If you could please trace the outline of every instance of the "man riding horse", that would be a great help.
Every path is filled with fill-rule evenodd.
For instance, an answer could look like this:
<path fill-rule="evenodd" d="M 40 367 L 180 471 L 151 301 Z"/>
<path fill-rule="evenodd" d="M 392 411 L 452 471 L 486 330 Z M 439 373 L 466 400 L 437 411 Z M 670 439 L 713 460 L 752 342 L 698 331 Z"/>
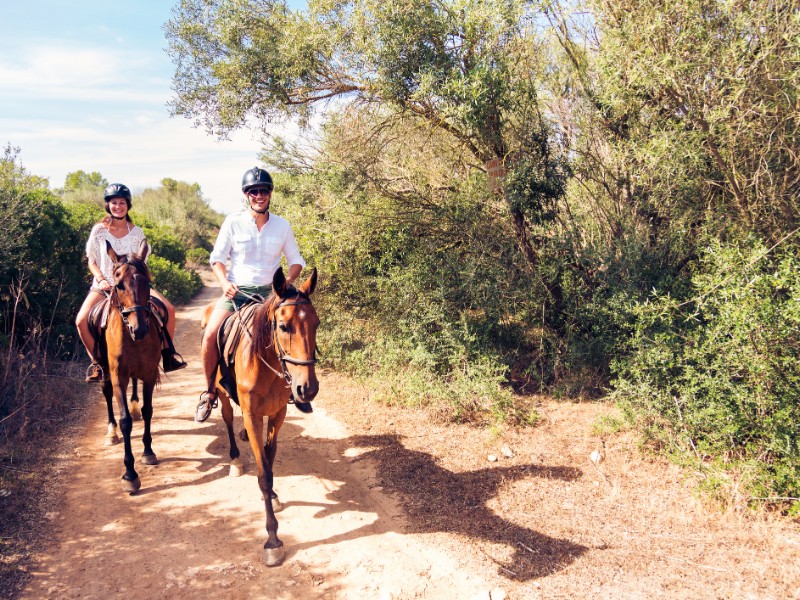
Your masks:
<path fill-rule="evenodd" d="M 244 172 L 241 186 L 245 208 L 241 212 L 230 215 L 223 222 L 210 258 L 212 271 L 221 285 L 223 293 L 210 315 L 203 332 L 201 351 L 207 390 L 201 393 L 195 416 L 197 422 L 205 421 L 217 405 L 216 378 L 219 359 L 217 336 L 221 325 L 230 314 L 255 298 L 267 298 L 272 291 L 273 276 L 279 268 L 282 255 L 286 257 L 289 266 L 286 281 L 290 285 L 301 273 L 305 263 L 301 255 L 291 227 L 287 220 L 269 212 L 274 183 L 270 174 L 258 166 Z M 313 410 L 310 403 L 294 400 L 295 407 L 308 414 Z M 226 262 L 230 259 L 231 267 L 229 272 Z"/>

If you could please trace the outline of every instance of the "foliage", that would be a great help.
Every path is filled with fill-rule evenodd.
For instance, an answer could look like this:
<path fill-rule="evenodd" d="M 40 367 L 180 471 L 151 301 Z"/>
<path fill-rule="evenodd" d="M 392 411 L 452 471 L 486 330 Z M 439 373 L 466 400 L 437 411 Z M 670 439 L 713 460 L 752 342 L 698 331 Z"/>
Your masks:
<path fill-rule="evenodd" d="M 189 301 L 202 287 L 202 281 L 197 273 L 183 268 L 170 261 L 154 254 L 148 260 L 148 265 L 153 281 L 154 287 L 174 303 L 183 304 Z"/>
<path fill-rule="evenodd" d="M 84 187 L 96 188 L 96 189 L 108 187 L 108 181 L 98 172 L 87 173 L 82 170 L 67 173 L 65 180 L 63 192 L 72 192 Z"/>
<path fill-rule="evenodd" d="M 762 452 L 769 468 L 747 468 L 753 488 L 792 490 L 795 466 L 779 446 L 772 416 L 757 429 L 756 422 L 770 411 L 783 414 L 777 391 L 790 398 L 792 369 L 784 366 L 793 343 L 789 331 L 769 324 L 766 315 L 792 313 L 777 289 L 742 283 L 744 274 L 763 267 L 732 259 L 753 235 L 770 247 L 798 229 L 800 118 L 798 111 L 800 19 L 789 0 L 721 3 L 695 0 L 643 4 L 629 0 L 560 2 L 312 0 L 307 11 L 290 11 L 283 2 L 183 0 L 166 28 L 175 67 L 173 111 L 222 136 L 252 121 L 264 127 L 293 116 L 308 124 L 317 106 L 328 109 L 316 144 L 274 142 L 264 158 L 285 173 L 277 186 L 274 207 L 295 225 L 304 254 L 321 267 L 329 360 L 341 367 L 385 377 L 391 398 L 432 403 L 433 390 L 449 389 L 451 416 L 492 421 L 491 389 L 545 390 L 572 395 L 616 386 L 644 431 L 663 426 L 672 448 L 742 465 Z M 500 192 L 488 191 L 488 160 L 501 163 Z M 779 244 L 779 254 L 758 263 L 775 272 L 792 255 Z M 738 298 L 756 318 L 746 321 L 730 298 Z M 699 293 L 705 302 L 678 306 Z M 680 427 L 674 409 L 674 397 L 680 398 Z M 787 272 L 775 279 L 794 286 Z M 698 318 L 686 320 L 686 305 Z"/>
<path fill-rule="evenodd" d="M 625 402 L 630 415 L 652 441 L 663 445 L 667 450 L 695 456 L 699 464 L 746 466 L 744 486 L 755 496 L 799 497 L 800 489 L 800 274 L 797 246 L 779 249 L 770 255 L 762 245 L 753 242 L 745 246 L 711 243 L 702 257 L 702 268 L 693 278 L 692 298 L 684 301 L 668 296 L 657 296 L 637 307 L 638 322 L 631 345 L 637 349 L 629 360 L 617 364 L 616 396 Z"/>
<path fill-rule="evenodd" d="M 515 240 L 532 267 L 539 253 L 526 232 L 527 220 L 563 195 L 566 158 L 538 96 L 542 71 L 541 46 L 536 24 L 538 4 L 517 0 L 456 0 L 438 1 L 362 0 L 310 2 L 308 12 L 290 12 L 284 3 L 238 2 L 183 0 L 165 29 L 175 65 L 173 113 L 195 119 L 216 135 L 224 136 L 252 120 L 264 125 L 293 116 L 307 119 L 315 107 L 336 98 L 354 111 L 368 111 L 375 107 L 384 123 L 397 131 L 400 125 L 424 127 L 447 140 L 473 169 L 484 171 L 486 161 L 498 160 L 518 165 L 519 178 L 535 181 L 535 185 L 521 181 L 505 216 L 514 230 Z M 377 147 L 369 138 L 378 131 L 363 131 L 359 142 Z"/>
<path fill-rule="evenodd" d="M 148 188 L 143 191 L 141 197 L 135 198 L 132 214 L 154 227 L 160 227 L 176 240 L 167 243 L 165 234 L 153 231 L 162 242 L 162 251 L 171 253 L 173 262 L 183 264 L 185 256 L 179 259 L 175 251 L 176 243 L 183 246 L 184 251 L 191 248 L 203 248 L 210 250 L 217 230 L 222 221 L 223 216 L 215 212 L 203 198 L 199 185 L 182 182 L 164 177 L 159 188 Z"/>
<path fill-rule="evenodd" d="M 82 275 L 81 258 L 83 243 L 60 202 L 47 189 L 46 181 L 28 174 L 18 161 L 18 150 L 8 147 L 0 164 L 0 226 L 4 232 L 0 239 L 0 334 L 7 345 L 22 344 L 35 332 L 46 330 L 51 343 L 66 351 L 70 348 L 58 342 L 74 335 L 72 322 L 85 292 L 85 280 Z"/>
<path fill-rule="evenodd" d="M 143 220 L 140 224 L 150 246 L 152 254 L 176 264 L 177 265 L 183 265 L 186 259 L 187 250 L 181 240 L 167 227 L 162 225 L 152 224 Z"/>
<path fill-rule="evenodd" d="M 208 267 L 210 258 L 210 251 L 204 248 L 191 248 L 186 253 L 186 262 L 187 268 L 194 270 L 205 267 Z"/>

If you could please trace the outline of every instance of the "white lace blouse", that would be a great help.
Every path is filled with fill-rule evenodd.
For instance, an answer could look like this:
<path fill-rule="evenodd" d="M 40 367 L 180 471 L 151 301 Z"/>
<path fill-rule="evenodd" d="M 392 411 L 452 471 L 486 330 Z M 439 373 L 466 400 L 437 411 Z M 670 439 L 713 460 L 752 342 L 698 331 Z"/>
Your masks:
<path fill-rule="evenodd" d="M 105 278 L 114 286 L 113 271 L 113 263 L 108 255 L 106 247 L 106 241 L 110 242 L 113 249 L 119 255 L 125 255 L 138 252 L 142 241 L 146 239 L 143 230 L 137 226 L 128 223 L 128 233 L 120 239 L 110 233 L 102 223 L 96 223 L 91 232 L 86 247 L 86 254 L 89 260 L 98 265 Z M 100 282 L 93 276 L 92 288 L 99 288 Z"/>

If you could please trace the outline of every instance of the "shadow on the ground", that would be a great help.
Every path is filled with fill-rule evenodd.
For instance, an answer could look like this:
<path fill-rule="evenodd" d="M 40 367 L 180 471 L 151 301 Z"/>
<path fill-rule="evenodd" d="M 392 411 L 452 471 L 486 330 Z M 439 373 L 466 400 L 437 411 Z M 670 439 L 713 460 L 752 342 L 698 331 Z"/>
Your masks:
<path fill-rule="evenodd" d="M 521 465 L 510 467 L 491 467 L 463 473 L 455 473 L 441 467 L 431 455 L 405 448 L 399 435 L 375 435 L 350 437 L 346 441 L 349 447 L 368 448 L 357 460 L 371 458 L 379 463 L 380 483 L 385 489 L 402 495 L 409 522 L 408 526 L 413 532 L 458 534 L 472 540 L 513 548 L 512 556 L 504 561 L 494 560 L 503 576 L 516 581 L 526 581 L 548 575 L 565 568 L 586 551 L 587 547 L 520 526 L 502 518 L 488 508 L 487 502 L 496 495 L 500 486 L 522 478 L 534 477 L 572 481 L 582 476 L 580 469 L 559 466 Z M 369 511 L 373 509 L 350 499 L 354 495 L 343 487 L 328 494 L 328 499 L 335 504 L 320 505 L 319 518 L 335 513 L 356 510 Z M 297 544 L 290 550 L 295 551 L 321 543 L 332 544 L 375 532 L 376 525 L 381 532 L 395 531 L 398 525 L 393 522 L 379 522 L 321 541 Z M 285 507 L 309 504 L 301 501 L 285 503 Z M 330 443 L 330 440 L 317 440 L 316 443 Z M 344 464 L 353 459 L 341 458 Z"/>

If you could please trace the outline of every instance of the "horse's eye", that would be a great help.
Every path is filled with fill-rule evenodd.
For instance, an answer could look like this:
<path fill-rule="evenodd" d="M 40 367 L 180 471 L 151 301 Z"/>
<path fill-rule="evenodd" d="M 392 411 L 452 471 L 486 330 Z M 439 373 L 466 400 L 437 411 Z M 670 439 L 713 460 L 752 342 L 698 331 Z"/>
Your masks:
<path fill-rule="evenodd" d="M 124 284 L 121 282 L 115 286 L 115 287 L 120 290 L 124 290 Z"/>
<path fill-rule="evenodd" d="M 280 324 L 279 325 L 279 329 L 283 332 L 288 332 L 288 329 L 286 325 L 282 323 Z"/>

